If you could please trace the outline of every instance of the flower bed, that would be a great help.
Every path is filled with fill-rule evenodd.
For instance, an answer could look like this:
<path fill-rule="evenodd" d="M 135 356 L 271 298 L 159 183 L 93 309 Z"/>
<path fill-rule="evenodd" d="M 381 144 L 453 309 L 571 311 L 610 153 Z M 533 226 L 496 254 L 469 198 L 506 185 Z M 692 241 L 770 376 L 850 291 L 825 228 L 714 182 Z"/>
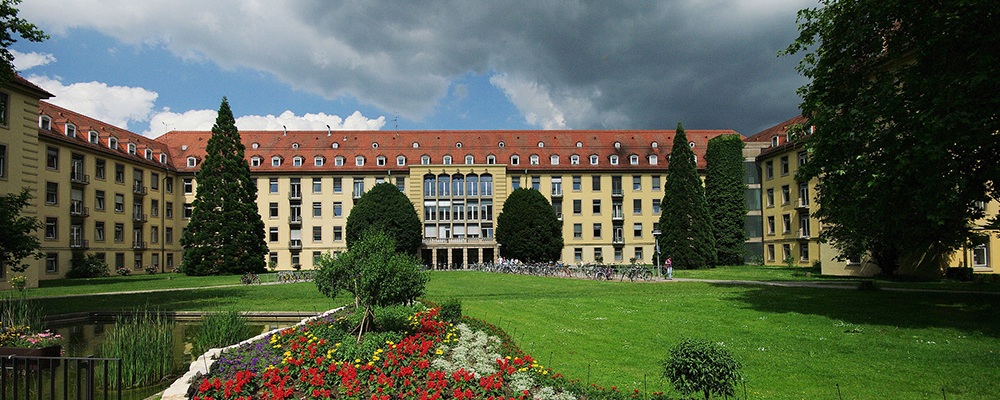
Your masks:
<path fill-rule="evenodd" d="M 568 380 L 537 363 L 531 356 L 523 354 L 505 332 L 490 324 L 466 317 L 456 325 L 439 320 L 437 307 L 413 313 L 402 330 L 366 333 L 362 344 L 355 344 L 355 338 L 347 334 L 355 324 L 350 317 L 329 315 L 266 336 L 261 340 L 247 342 L 221 354 L 209 373 L 191 384 L 187 396 L 193 400 L 270 400 L 331 398 L 365 400 L 413 399 L 418 400 L 458 399 L 513 400 L 627 399 L 641 397 L 638 392 L 625 394 L 615 388 L 607 389 Z M 648 397 L 663 397 L 658 393 Z"/>
<path fill-rule="evenodd" d="M 30 327 L 24 326 L 15 326 L 11 327 L 3 327 L 0 331 L 0 347 L 25 348 L 44 348 L 61 345 L 62 337 L 47 330 L 43 332 L 33 332 Z"/>

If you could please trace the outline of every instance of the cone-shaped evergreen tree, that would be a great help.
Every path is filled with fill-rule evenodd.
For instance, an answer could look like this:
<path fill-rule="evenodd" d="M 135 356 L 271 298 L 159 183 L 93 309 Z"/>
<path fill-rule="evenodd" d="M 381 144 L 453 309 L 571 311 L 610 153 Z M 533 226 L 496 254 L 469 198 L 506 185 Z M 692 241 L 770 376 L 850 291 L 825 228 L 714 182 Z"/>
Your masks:
<path fill-rule="evenodd" d="M 740 265 L 744 263 L 746 234 L 745 233 L 746 206 L 745 197 L 744 171 L 742 151 L 744 144 L 738 135 L 722 135 L 709 140 L 705 156 L 707 164 L 705 183 L 706 200 L 710 209 L 717 250 L 717 261 L 719 265 Z"/>
<path fill-rule="evenodd" d="M 662 255 L 671 259 L 674 268 L 685 269 L 696 269 L 714 265 L 716 261 L 715 242 L 703 186 L 697 172 L 694 154 L 690 147 L 682 126 L 678 123 L 670 156 L 669 164 L 664 186 L 665 196 L 662 201 L 662 209 L 658 227 L 661 232 L 659 237 Z"/>
<path fill-rule="evenodd" d="M 520 188 L 511 192 L 504 203 L 502 213 L 497 217 L 496 240 L 501 245 L 500 252 L 501 256 L 508 258 L 514 258 L 527 262 L 545 262 L 559 260 L 563 248 L 562 225 L 549 201 L 537 190 L 525 188 Z"/>
<path fill-rule="evenodd" d="M 206 144 L 206 155 L 196 175 L 197 192 L 193 205 L 192 217 L 181 240 L 186 252 L 181 271 L 189 275 L 234 274 L 249 272 L 264 272 L 267 249 L 265 241 L 265 228 L 257 209 L 257 186 L 251 176 L 248 162 L 244 159 L 245 147 L 242 143 L 228 101 L 224 96 L 211 137 Z"/>

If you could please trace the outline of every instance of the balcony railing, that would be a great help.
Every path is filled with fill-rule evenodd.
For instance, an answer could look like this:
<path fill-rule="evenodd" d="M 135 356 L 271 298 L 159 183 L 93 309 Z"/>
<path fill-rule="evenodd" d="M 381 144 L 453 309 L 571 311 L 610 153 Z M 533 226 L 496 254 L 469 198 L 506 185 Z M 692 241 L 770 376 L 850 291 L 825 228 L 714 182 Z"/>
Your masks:
<path fill-rule="evenodd" d="M 89 241 L 81 238 L 70 238 L 70 248 L 75 249 L 88 249 L 89 247 Z"/>
<path fill-rule="evenodd" d="M 70 175 L 70 179 L 71 183 L 80 184 L 90 184 L 90 179 L 89 175 L 83 173 L 78 171 L 71 171 Z"/>
<path fill-rule="evenodd" d="M 289 200 L 302 200 L 302 194 L 301 190 L 296 190 L 294 189 L 290 191 L 288 196 Z"/>
<path fill-rule="evenodd" d="M 619 209 L 620 210 L 613 210 L 612 213 L 612 219 L 615 220 L 622 220 L 624 215 L 623 211 Z"/>
<path fill-rule="evenodd" d="M 292 215 L 294 216 L 290 216 L 288 220 L 290 225 L 299 225 L 302 223 L 302 219 L 301 215 Z"/>
<path fill-rule="evenodd" d="M 799 199 L 796 204 L 796 208 L 799 209 L 809 209 L 810 205 L 809 204 L 808 199 L 803 198 L 799 198 Z"/>
<path fill-rule="evenodd" d="M 562 188 L 552 188 L 551 195 L 553 197 L 561 197 L 563 196 L 563 192 Z"/>
<path fill-rule="evenodd" d="M 612 188 L 612 196 L 618 197 L 622 197 L 623 195 L 623 189 L 619 187 L 615 188 Z"/>
<path fill-rule="evenodd" d="M 810 230 L 806 229 L 800 229 L 798 233 L 798 238 L 801 239 L 811 239 L 811 235 Z"/>
<path fill-rule="evenodd" d="M 623 244 L 624 242 L 623 236 L 616 236 L 612 238 L 612 243 L 615 244 Z"/>
<path fill-rule="evenodd" d="M 89 208 L 83 206 L 83 202 L 78 200 L 71 202 L 70 207 L 70 216 L 75 217 L 84 218 L 89 217 Z"/>
<path fill-rule="evenodd" d="M 133 193 L 137 195 L 141 195 L 143 196 L 147 194 L 147 188 L 143 183 L 142 181 L 134 181 L 133 189 Z"/>
<path fill-rule="evenodd" d="M 364 190 L 357 190 L 357 189 L 352 192 L 353 199 L 359 199 L 364 194 Z"/>
<path fill-rule="evenodd" d="M 132 249 L 137 250 L 143 250 L 147 249 L 147 242 L 143 241 L 133 241 Z"/>
<path fill-rule="evenodd" d="M 146 214 L 138 213 L 133 213 L 133 222 L 143 223 L 147 222 L 147 216 Z"/>
<path fill-rule="evenodd" d="M 424 238 L 422 243 L 426 244 L 475 244 L 479 243 L 486 244 L 492 244 L 496 243 L 494 238 Z"/>
<path fill-rule="evenodd" d="M 289 249 L 301 249 L 302 247 L 302 240 L 300 239 L 291 239 L 288 244 Z"/>

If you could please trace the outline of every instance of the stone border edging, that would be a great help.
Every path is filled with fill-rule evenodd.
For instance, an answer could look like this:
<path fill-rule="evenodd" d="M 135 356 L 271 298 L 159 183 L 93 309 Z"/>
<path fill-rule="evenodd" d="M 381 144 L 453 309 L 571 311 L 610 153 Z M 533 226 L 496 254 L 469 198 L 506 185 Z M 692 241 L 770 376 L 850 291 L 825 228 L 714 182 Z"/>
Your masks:
<path fill-rule="evenodd" d="M 163 393 L 161 397 L 162 400 L 182 400 L 187 399 L 187 393 L 191 384 L 191 380 L 200 374 L 204 375 L 208 372 L 216 360 L 217 356 L 225 350 L 237 347 L 241 345 L 262 339 L 277 332 L 289 328 L 279 328 L 256 336 L 233 345 L 222 348 L 211 349 L 207 351 L 190 364 L 189 369 L 183 376 L 172 383 Z M 303 319 L 292 327 L 302 326 L 309 321 L 323 317 L 344 310 L 346 306 L 334 309 L 309 317 Z"/>

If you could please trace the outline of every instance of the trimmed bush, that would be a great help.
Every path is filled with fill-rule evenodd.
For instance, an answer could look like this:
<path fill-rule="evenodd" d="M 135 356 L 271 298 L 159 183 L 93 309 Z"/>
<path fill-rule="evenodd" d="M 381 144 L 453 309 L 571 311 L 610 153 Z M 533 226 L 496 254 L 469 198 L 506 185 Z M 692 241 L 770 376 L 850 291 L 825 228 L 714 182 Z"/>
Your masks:
<path fill-rule="evenodd" d="M 443 320 L 454 323 L 460 320 L 462 316 L 462 307 L 461 302 L 458 298 L 452 297 L 440 305 L 440 310 L 439 315 Z"/>
<path fill-rule="evenodd" d="M 735 384 L 744 379 L 739 371 L 741 364 L 721 345 L 698 339 L 686 338 L 680 344 L 673 346 L 670 350 L 670 357 L 663 361 L 664 371 L 663 376 L 671 381 L 675 389 L 685 395 L 702 392 L 706 400 L 712 395 L 735 396 Z"/>

